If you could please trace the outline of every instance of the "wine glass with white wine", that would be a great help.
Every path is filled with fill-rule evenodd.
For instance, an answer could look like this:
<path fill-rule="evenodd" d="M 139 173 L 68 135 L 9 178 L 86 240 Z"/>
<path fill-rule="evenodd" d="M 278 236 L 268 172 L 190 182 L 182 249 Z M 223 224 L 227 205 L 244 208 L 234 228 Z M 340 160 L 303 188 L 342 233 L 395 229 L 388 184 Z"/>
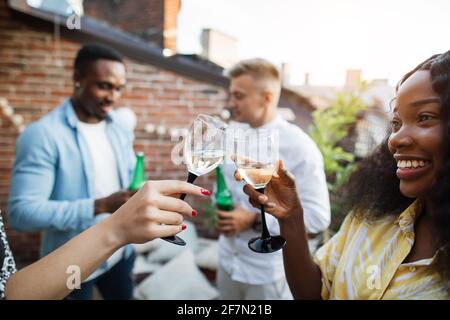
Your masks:
<path fill-rule="evenodd" d="M 248 183 L 258 191 L 264 194 L 265 187 L 270 181 L 277 168 L 278 158 L 278 144 L 276 140 L 276 135 L 268 130 L 261 129 L 243 135 L 234 139 L 234 148 L 232 157 L 237 167 L 240 174 L 244 179 Z M 265 217 L 265 210 L 264 205 L 260 206 L 261 211 L 262 233 L 260 237 L 254 238 L 249 241 L 248 246 L 252 251 L 260 253 L 270 253 L 282 249 L 286 242 L 284 238 L 279 235 L 275 236 L 271 236 L 268 229 Z"/>
<path fill-rule="evenodd" d="M 183 156 L 188 169 L 188 178 L 186 182 L 193 183 L 198 176 L 204 175 L 215 169 L 222 161 L 224 157 L 226 144 L 225 133 L 226 124 L 218 118 L 208 115 L 200 114 L 195 119 L 191 125 L 188 134 L 184 137 Z M 186 245 L 185 241 L 177 236 L 161 238 L 177 245 Z M 184 200 L 186 194 L 181 194 L 180 199 Z"/>

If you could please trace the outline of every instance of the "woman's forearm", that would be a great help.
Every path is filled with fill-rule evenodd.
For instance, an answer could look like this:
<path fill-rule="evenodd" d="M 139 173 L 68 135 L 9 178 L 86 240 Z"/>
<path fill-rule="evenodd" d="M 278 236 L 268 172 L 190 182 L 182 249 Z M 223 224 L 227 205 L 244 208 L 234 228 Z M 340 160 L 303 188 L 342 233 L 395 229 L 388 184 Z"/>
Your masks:
<path fill-rule="evenodd" d="M 66 273 L 71 270 L 79 270 L 81 283 L 91 274 L 110 256 L 119 248 L 123 245 L 122 240 L 116 237 L 111 224 L 113 219 L 106 219 L 85 231 L 48 255 L 11 276 L 7 283 L 5 295 L 6 299 L 61 299 L 68 295 L 71 291 L 71 286 L 67 283 L 73 273 Z"/>
<path fill-rule="evenodd" d="M 284 266 L 287 280 L 292 293 L 295 299 L 321 299 L 321 273 L 319 268 L 312 258 L 310 254 L 305 226 L 301 209 L 297 209 L 297 212 L 280 222 L 280 228 L 281 234 L 286 240 L 286 244 L 283 250 Z"/>
<path fill-rule="evenodd" d="M 91 227 L 45 257 L 33 264 L 11 276 L 6 285 L 5 295 L 6 299 L 62 299 L 68 295 L 75 284 L 71 281 L 79 272 L 79 281 L 82 282 L 119 248 L 129 243 L 144 243 L 157 238 L 175 235 L 183 229 L 183 216 L 192 216 L 193 208 L 187 203 L 171 196 L 183 193 L 201 196 L 206 196 L 210 194 L 207 190 L 186 182 L 171 180 L 163 180 L 161 181 L 148 181 L 123 205 L 112 215 L 99 223 Z"/>

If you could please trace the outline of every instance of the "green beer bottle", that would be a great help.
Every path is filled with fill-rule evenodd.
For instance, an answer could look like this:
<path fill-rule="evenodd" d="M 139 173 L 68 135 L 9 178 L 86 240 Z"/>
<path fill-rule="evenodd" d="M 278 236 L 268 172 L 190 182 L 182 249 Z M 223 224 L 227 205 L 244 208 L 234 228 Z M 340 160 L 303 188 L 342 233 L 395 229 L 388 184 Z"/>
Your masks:
<path fill-rule="evenodd" d="M 217 167 L 215 170 L 216 176 L 216 180 L 217 190 L 215 194 L 216 205 L 219 210 L 226 211 L 231 211 L 234 209 L 232 197 L 230 190 L 228 189 L 226 185 L 225 180 L 220 167 Z"/>
<path fill-rule="evenodd" d="M 130 184 L 128 189 L 131 190 L 137 190 L 141 188 L 145 182 L 146 181 L 145 177 L 144 168 L 144 156 L 143 152 L 138 152 L 137 154 L 136 163 L 134 171 L 133 179 Z"/>

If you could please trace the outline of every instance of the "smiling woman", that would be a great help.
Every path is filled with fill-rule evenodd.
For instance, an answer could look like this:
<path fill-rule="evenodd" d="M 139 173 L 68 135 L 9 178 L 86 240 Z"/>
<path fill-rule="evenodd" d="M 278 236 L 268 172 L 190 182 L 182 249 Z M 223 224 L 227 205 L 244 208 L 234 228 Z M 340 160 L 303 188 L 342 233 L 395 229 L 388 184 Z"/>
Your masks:
<path fill-rule="evenodd" d="M 278 218 L 282 235 L 289 245 L 284 250 L 284 263 L 290 288 L 295 298 L 352 299 L 449 299 L 450 277 L 450 177 L 450 51 L 443 54 L 432 56 L 403 77 L 398 86 L 393 112 L 391 134 L 372 155 L 361 161 L 345 188 L 349 213 L 338 233 L 318 251 L 313 260 L 307 255 L 301 203 L 294 193 L 295 183 L 283 169 L 278 171 L 279 178 L 274 177 L 266 188 L 266 196 L 262 196 L 249 186 L 243 190 L 249 194 L 253 205 L 266 204 L 267 212 Z"/>
<path fill-rule="evenodd" d="M 398 167 L 396 174 L 400 181 L 400 192 L 407 197 L 416 198 L 424 195 L 429 192 L 433 185 L 437 176 L 437 172 L 442 166 L 443 135 L 442 135 L 444 123 L 441 119 L 439 100 L 432 88 L 431 73 L 427 70 L 419 70 L 405 80 L 398 90 L 398 96 L 392 122 L 392 132 L 389 138 L 388 146 L 396 161 Z"/>
<path fill-rule="evenodd" d="M 406 74 L 397 86 L 397 98 L 393 107 L 392 132 L 388 140 L 370 157 L 361 163 L 359 169 L 349 182 L 347 187 L 349 203 L 361 217 L 377 220 L 389 215 L 396 216 L 408 207 L 416 199 L 422 203 L 423 210 L 414 228 L 417 233 L 421 231 L 421 225 L 427 225 L 425 232 L 428 242 L 423 245 L 417 241 L 414 249 L 428 247 L 428 256 L 435 254 L 434 265 L 444 279 L 449 280 L 450 276 L 450 203 L 449 199 L 450 186 L 446 178 L 450 172 L 450 51 L 440 55 L 434 55 Z M 360 180 L 363 176 L 365 181 Z"/>

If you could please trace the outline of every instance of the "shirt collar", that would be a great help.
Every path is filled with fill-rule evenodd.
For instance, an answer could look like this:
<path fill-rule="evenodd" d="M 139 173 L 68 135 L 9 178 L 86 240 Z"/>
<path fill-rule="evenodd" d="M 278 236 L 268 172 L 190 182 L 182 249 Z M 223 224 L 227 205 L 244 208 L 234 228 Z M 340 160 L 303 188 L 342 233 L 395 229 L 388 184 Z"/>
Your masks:
<path fill-rule="evenodd" d="M 409 240 L 413 243 L 414 239 L 414 224 L 422 212 L 423 206 L 423 201 L 416 199 L 409 207 L 402 212 L 397 220 L 397 222 L 400 228 L 406 235 Z M 430 265 L 435 263 L 438 253 L 442 248 L 436 251 L 432 258 L 428 258 L 413 262 L 404 264 L 402 265 L 406 266 L 418 266 L 422 265 L 425 266 Z"/>
<path fill-rule="evenodd" d="M 422 211 L 423 206 L 422 202 L 418 199 L 416 199 L 410 206 L 401 213 L 397 220 L 397 222 L 401 230 L 408 235 L 410 235 L 414 238 L 414 224 L 416 220 Z"/>
<path fill-rule="evenodd" d="M 274 119 L 273 119 L 269 122 L 256 129 L 271 129 L 277 127 L 281 124 L 285 122 L 285 120 L 280 116 L 282 115 L 277 114 Z"/>
<path fill-rule="evenodd" d="M 265 130 L 277 128 L 283 125 L 286 121 L 278 114 L 277 114 L 274 119 L 273 119 L 269 122 L 261 126 L 256 128 L 252 128 L 248 123 L 240 122 L 236 122 L 238 127 L 242 128 L 246 131 L 250 130 L 251 131 Z"/>

